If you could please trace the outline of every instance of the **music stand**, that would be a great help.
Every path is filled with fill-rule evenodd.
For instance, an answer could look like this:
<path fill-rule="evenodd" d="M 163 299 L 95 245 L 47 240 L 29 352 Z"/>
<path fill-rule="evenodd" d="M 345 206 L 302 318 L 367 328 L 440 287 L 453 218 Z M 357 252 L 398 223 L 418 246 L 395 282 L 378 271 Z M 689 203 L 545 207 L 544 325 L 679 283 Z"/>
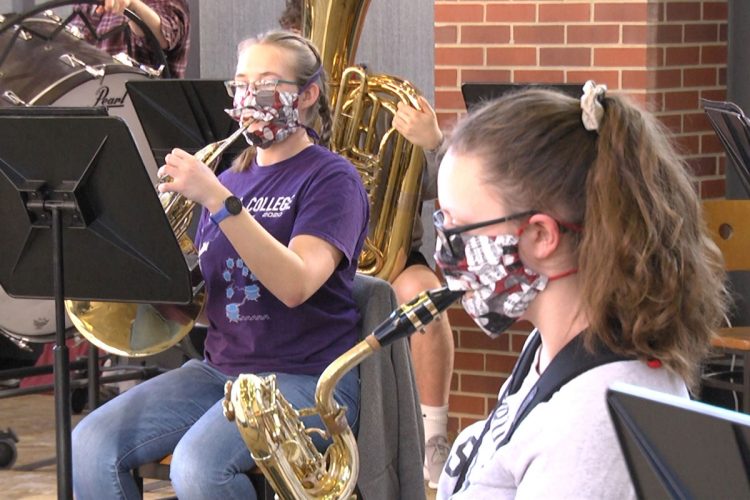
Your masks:
<path fill-rule="evenodd" d="M 583 84 L 572 83 L 560 84 L 532 83 L 513 83 L 467 82 L 461 84 L 461 91 L 468 112 L 470 112 L 476 107 L 487 101 L 500 97 L 509 92 L 527 88 L 556 90 L 575 98 L 580 98 L 583 93 Z"/>
<path fill-rule="evenodd" d="M 606 395 L 609 412 L 612 418 L 636 493 L 639 498 L 750 498 L 750 415 L 735 412 L 703 403 L 626 384 L 618 383 L 611 386 Z"/>
<path fill-rule="evenodd" d="M 126 83 L 126 88 L 155 158 L 158 165 L 164 164 L 164 158 L 175 146 L 193 154 L 208 144 L 224 139 L 237 129 L 238 125 L 224 110 L 233 106 L 232 100 L 227 93 L 222 80 L 202 79 L 182 79 L 178 80 L 133 80 Z M 233 158 L 248 146 L 243 141 L 238 141 L 225 152 L 216 173 L 223 171 L 231 162 Z"/>
<path fill-rule="evenodd" d="M 708 117 L 710 122 L 725 150 L 730 162 L 734 167 L 745 191 L 746 196 L 750 199 L 750 122 L 740 107 L 731 102 L 715 101 L 701 99 L 701 103 Z"/>
<path fill-rule="evenodd" d="M 5 233 L 0 242 L 0 283 L 10 296 L 30 298 L 55 298 L 56 336 L 54 364 L 58 498 L 72 499 L 71 423 L 69 365 L 64 322 L 64 299 L 140 302 L 188 303 L 192 296 L 188 267 L 126 125 L 119 117 L 103 116 L 104 110 L 93 108 L 20 107 L 0 109 L 0 216 Z"/>

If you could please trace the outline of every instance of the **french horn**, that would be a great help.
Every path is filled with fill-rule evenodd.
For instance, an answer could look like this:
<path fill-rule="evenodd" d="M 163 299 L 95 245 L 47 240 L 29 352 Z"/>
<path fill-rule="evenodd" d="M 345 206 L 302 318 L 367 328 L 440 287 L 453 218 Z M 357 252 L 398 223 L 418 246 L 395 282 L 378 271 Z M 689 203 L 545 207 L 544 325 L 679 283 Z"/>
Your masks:
<path fill-rule="evenodd" d="M 193 298 L 189 304 L 183 305 L 136 303 L 82 300 L 65 300 L 65 307 L 74 326 L 89 342 L 113 354 L 130 357 L 140 357 L 158 353 L 179 343 L 192 329 L 204 306 L 206 297 L 203 278 L 198 267 L 198 254 L 187 232 L 194 213 L 195 203 L 180 194 L 163 192 L 159 197 L 169 222 L 190 270 Z M 215 170 L 222 153 L 242 135 L 246 127 L 239 128 L 226 139 L 207 145 L 195 154 L 196 158 Z"/>

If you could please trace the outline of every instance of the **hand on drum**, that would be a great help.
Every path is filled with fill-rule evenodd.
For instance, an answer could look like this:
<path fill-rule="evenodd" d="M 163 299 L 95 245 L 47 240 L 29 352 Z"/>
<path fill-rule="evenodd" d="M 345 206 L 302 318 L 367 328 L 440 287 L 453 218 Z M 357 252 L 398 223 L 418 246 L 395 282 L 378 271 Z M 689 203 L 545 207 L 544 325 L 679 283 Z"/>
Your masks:
<path fill-rule="evenodd" d="M 131 0 L 103 0 L 103 5 L 97 8 L 96 10 L 98 14 L 106 13 L 123 14 L 124 10 L 130 7 Z"/>
<path fill-rule="evenodd" d="M 219 181 L 211 169 L 191 154 L 179 148 L 175 148 L 165 158 L 166 164 L 159 168 L 157 174 L 161 181 L 158 187 L 158 192 L 176 192 L 212 211 L 218 208 L 225 198 L 231 194 Z"/>

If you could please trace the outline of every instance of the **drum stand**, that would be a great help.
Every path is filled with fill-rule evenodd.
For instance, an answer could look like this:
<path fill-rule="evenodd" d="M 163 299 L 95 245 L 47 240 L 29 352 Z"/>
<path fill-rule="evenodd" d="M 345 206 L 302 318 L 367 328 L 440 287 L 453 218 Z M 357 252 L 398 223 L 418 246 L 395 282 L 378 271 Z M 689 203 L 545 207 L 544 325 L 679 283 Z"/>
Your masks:
<path fill-rule="evenodd" d="M 6 235 L 0 242 L 0 284 L 10 295 L 19 297 L 54 298 L 56 327 L 54 366 L 58 499 L 72 500 L 72 458 L 69 362 L 65 331 L 64 298 L 152 303 L 185 304 L 192 300 L 192 290 L 189 269 L 127 127 L 121 119 L 107 116 L 102 108 L 21 107 L 0 109 L 0 216 Z"/>

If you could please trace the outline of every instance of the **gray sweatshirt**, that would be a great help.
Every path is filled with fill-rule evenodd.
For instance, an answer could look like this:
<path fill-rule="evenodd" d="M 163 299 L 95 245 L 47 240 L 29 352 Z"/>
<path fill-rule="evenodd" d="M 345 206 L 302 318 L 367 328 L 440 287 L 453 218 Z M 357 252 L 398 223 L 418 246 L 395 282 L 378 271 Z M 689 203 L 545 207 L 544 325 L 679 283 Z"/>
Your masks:
<path fill-rule="evenodd" d="M 540 376 L 531 368 L 519 391 L 502 402 L 493 416 L 493 422 L 479 445 L 479 451 L 469 467 L 462 489 L 454 496 L 453 492 L 462 463 L 467 460 L 487 420 L 475 423 L 465 429 L 456 440 L 440 480 L 437 495 L 438 499 L 464 499 L 471 500 L 513 498 L 578 499 L 608 499 L 635 498 L 635 494 L 605 402 L 605 391 L 615 380 L 687 398 L 688 394 L 684 381 L 680 377 L 664 368 L 651 368 L 641 361 L 619 361 L 600 366 L 583 373 L 566 384 L 547 402 L 538 404 L 519 426 L 507 444 L 497 449 L 514 418 L 522 401 Z"/>

